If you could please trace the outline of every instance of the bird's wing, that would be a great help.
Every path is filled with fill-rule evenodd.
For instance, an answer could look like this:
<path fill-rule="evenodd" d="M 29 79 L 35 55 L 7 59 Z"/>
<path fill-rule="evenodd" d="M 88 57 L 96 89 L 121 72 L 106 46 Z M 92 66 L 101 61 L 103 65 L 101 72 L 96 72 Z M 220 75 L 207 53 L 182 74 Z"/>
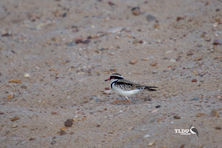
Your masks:
<path fill-rule="evenodd" d="M 156 88 L 156 86 L 147 86 L 138 84 L 125 79 L 121 79 L 117 81 L 116 84 L 118 84 L 121 88 L 121 86 L 126 88 L 133 89 L 146 89 L 150 91 L 156 91 L 157 86 Z"/>
<path fill-rule="evenodd" d="M 137 88 L 135 83 L 132 82 L 128 80 L 123 79 L 120 79 L 114 83 L 121 88 L 126 89 L 124 90 L 129 90 L 136 89 Z"/>
<path fill-rule="evenodd" d="M 132 89 L 142 89 L 146 87 L 143 85 L 137 84 L 128 80 L 124 79 L 121 79 L 117 81 L 116 84 L 118 84 L 120 86 L 128 87 Z"/>

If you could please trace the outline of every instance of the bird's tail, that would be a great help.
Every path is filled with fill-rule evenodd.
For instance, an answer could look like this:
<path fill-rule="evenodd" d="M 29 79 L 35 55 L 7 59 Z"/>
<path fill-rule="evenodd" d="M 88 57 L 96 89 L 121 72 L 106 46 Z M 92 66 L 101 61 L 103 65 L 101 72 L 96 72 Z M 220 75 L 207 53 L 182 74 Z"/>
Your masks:
<path fill-rule="evenodd" d="M 149 91 L 158 91 L 156 89 L 159 87 L 153 86 L 146 86 L 143 88 Z"/>

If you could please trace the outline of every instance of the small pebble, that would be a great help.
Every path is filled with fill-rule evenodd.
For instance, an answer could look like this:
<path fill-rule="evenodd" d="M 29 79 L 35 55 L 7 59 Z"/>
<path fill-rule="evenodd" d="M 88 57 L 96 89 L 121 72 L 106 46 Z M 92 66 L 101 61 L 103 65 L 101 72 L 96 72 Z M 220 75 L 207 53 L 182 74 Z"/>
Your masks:
<path fill-rule="evenodd" d="M 170 59 L 170 62 L 174 62 L 173 63 L 177 61 L 174 59 Z"/>
<path fill-rule="evenodd" d="M 111 6 L 115 6 L 115 4 L 113 2 L 109 1 L 108 0 L 108 4 Z"/>
<path fill-rule="evenodd" d="M 119 33 L 120 32 L 125 28 L 121 27 L 113 27 L 115 28 L 111 28 L 106 31 L 109 33 Z"/>
<path fill-rule="evenodd" d="M 192 56 L 193 54 L 193 52 L 192 51 L 188 51 L 187 54 L 187 56 Z"/>
<path fill-rule="evenodd" d="M 185 144 L 183 144 L 179 147 L 181 148 L 185 148 Z"/>
<path fill-rule="evenodd" d="M 36 139 L 32 137 L 28 139 L 30 140 L 28 141 L 32 141 Z"/>
<path fill-rule="evenodd" d="M 177 115 L 174 115 L 174 119 L 181 119 L 181 117 Z"/>
<path fill-rule="evenodd" d="M 57 142 L 55 141 L 57 140 L 53 139 L 50 144 L 53 145 Z M 60 135 L 61 135 L 61 134 L 60 133 Z"/>
<path fill-rule="evenodd" d="M 202 59 L 202 57 L 198 57 L 194 58 L 194 61 L 201 61 Z"/>
<path fill-rule="evenodd" d="M 76 45 L 76 43 L 72 41 L 65 44 L 69 47 L 72 47 Z"/>
<path fill-rule="evenodd" d="M 52 111 L 51 114 L 53 115 L 57 115 L 58 113 L 54 111 Z"/>
<path fill-rule="evenodd" d="M 152 62 L 150 65 L 153 67 L 157 66 L 157 62 Z"/>
<path fill-rule="evenodd" d="M 214 40 L 213 43 L 213 45 L 217 46 L 218 45 L 222 45 L 222 40 Z"/>
<path fill-rule="evenodd" d="M 58 132 L 60 136 L 61 134 L 61 136 L 66 134 L 66 131 L 62 129 L 61 128 L 59 132 Z"/>
<path fill-rule="evenodd" d="M 25 73 L 24 76 L 25 78 L 29 78 L 30 76 L 30 74 L 29 73 Z"/>
<path fill-rule="evenodd" d="M 140 15 L 141 14 L 140 7 L 133 7 L 131 10 L 132 14 L 136 16 Z"/>
<path fill-rule="evenodd" d="M 148 134 L 144 135 L 144 138 L 149 138 L 150 136 L 151 135 Z"/>
<path fill-rule="evenodd" d="M 27 86 L 23 85 L 20 87 L 23 89 L 27 89 Z"/>
<path fill-rule="evenodd" d="M 217 7 L 216 12 L 219 12 L 221 10 L 218 8 Z"/>
<path fill-rule="evenodd" d="M 198 74 L 199 73 L 195 70 L 191 71 L 193 72 L 193 74 L 197 76 Z"/>
<path fill-rule="evenodd" d="M 153 74 L 157 74 L 159 72 L 157 70 L 153 70 L 152 73 Z"/>
<path fill-rule="evenodd" d="M 66 17 L 67 15 L 67 13 L 66 12 L 62 14 L 62 17 Z"/>
<path fill-rule="evenodd" d="M 13 123 L 12 128 L 14 128 L 18 127 L 17 124 L 14 124 Z"/>
<path fill-rule="evenodd" d="M 205 116 L 207 115 L 204 113 L 198 113 L 197 112 L 196 117 L 200 117 Z"/>
<path fill-rule="evenodd" d="M 8 96 L 8 100 L 9 100 L 13 98 L 14 98 L 14 94 L 9 94 Z"/>
<path fill-rule="evenodd" d="M 155 109 L 150 112 L 153 113 L 154 113 L 158 111 L 160 109 Z"/>
<path fill-rule="evenodd" d="M 144 61 L 148 61 L 150 59 L 148 58 L 143 58 L 140 60 Z"/>
<path fill-rule="evenodd" d="M 169 50 L 164 53 L 168 54 L 174 52 L 172 51 L 174 50 Z"/>
<path fill-rule="evenodd" d="M 218 111 L 214 109 L 212 110 L 210 115 L 213 117 L 220 117 L 218 112 L 216 112 Z"/>
<path fill-rule="evenodd" d="M 110 88 L 108 87 L 106 87 L 105 90 L 110 90 Z"/>
<path fill-rule="evenodd" d="M 109 94 L 113 91 L 111 90 L 107 90 L 103 91 L 103 94 Z"/>
<path fill-rule="evenodd" d="M 159 29 L 160 27 L 159 23 L 155 23 L 153 26 L 154 29 Z"/>
<path fill-rule="evenodd" d="M 177 22 L 181 21 L 179 20 L 184 20 L 186 18 L 178 16 L 176 19 Z"/>
<path fill-rule="evenodd" d="M 162 106 L 158 105 L 156 106 L 154 107 L 156 108 L 160 108 Z"/>
<path fill-rule="evenodd" d="M 219 96 L 218 94 L 217 98 L 220 99 L 222 98 L 222 96 Z"/>
<path fill-rule="evenodd" d="M 73 119 L 67 119 L 64 123 L 65 127 L 71 127 L 73 124 Z"/>
<path fill-rule="evenodd" d="M 16 121 L 20 119 L 20 118 L 16 116 L 12 118 L 9 119 L 13 122 Z"/>
<path fill-rule="evenodd" d="M 14 83 L 21 84 L 22 83 L 21 80 L 11 80 L 7 81 L 10 83 Z"/>
<path fill-rule="evenodd" d="M 133 42 L 133 44 L 139 44 L 137 43 L 142 44 L 143 42 L 143 40 L 139 40 L 135 39 Z"/>
<path fill-rule="evenodd" d="M 192 79 L 192 82 L 197 82 L 197 79 Z"/>
<path fill-rule="evenodd" d="M 215 129 L 217 130 L 221 130 L 221 127 L 220 126 L 216 126 Z"/>
<path fill-rule="evenodd" d="M 197 97 L 196 97 L 195 97 L 190 100 L 192 101 L 197 101 L 201 99 Z"/>
<path fill-rule="evenodd" d="M 137 63 L 137 59 L 134 59 L 129 62 L 132 66 L 133 65 Z"/>
<path fill-rule="evenodd" d="M 90 39 L 76 38 L 75 41 L 76 44 L 86 44 L 90 43 Z"/>
<path fill-rule="evenodd" d="M 150 14 L 149 13 L 146 17 L 146 19 L 148 22 L 152 22 L 152 21 L 156 20 L 156 17 Z"/>
<path fill-rule="evenodd" d="M 155 145 L 155 140 L 150 142 L 149 141 L 148 146 L 152 146 Z"/>
<path fill-rule="evenodd" d="M 4 30 L 1 34 L 2 37 L 7 37 L 12 36 L 12 33 L 6 30 Z"/>

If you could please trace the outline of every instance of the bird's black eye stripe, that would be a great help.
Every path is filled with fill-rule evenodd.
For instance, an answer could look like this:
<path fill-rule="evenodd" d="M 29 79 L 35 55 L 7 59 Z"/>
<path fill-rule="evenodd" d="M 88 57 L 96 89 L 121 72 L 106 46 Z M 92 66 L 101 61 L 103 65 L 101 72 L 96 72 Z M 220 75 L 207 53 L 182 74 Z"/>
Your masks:
<path fill-rule="evenodd" d="M 124 79 L 122 77 L 118 76 L 111 76 L 110 79 Z"/>

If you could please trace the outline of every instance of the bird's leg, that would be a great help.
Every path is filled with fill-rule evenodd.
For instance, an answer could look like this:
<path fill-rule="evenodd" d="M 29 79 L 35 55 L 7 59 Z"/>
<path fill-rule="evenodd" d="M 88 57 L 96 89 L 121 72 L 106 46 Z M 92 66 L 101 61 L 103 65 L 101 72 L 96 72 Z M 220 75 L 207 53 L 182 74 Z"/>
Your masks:
<path fill-rule="evenodd" d="M 128 103 L 129 102 L 130 103 L 131 102 L 129 98 L 126 96 L 125 97 Z"/>

